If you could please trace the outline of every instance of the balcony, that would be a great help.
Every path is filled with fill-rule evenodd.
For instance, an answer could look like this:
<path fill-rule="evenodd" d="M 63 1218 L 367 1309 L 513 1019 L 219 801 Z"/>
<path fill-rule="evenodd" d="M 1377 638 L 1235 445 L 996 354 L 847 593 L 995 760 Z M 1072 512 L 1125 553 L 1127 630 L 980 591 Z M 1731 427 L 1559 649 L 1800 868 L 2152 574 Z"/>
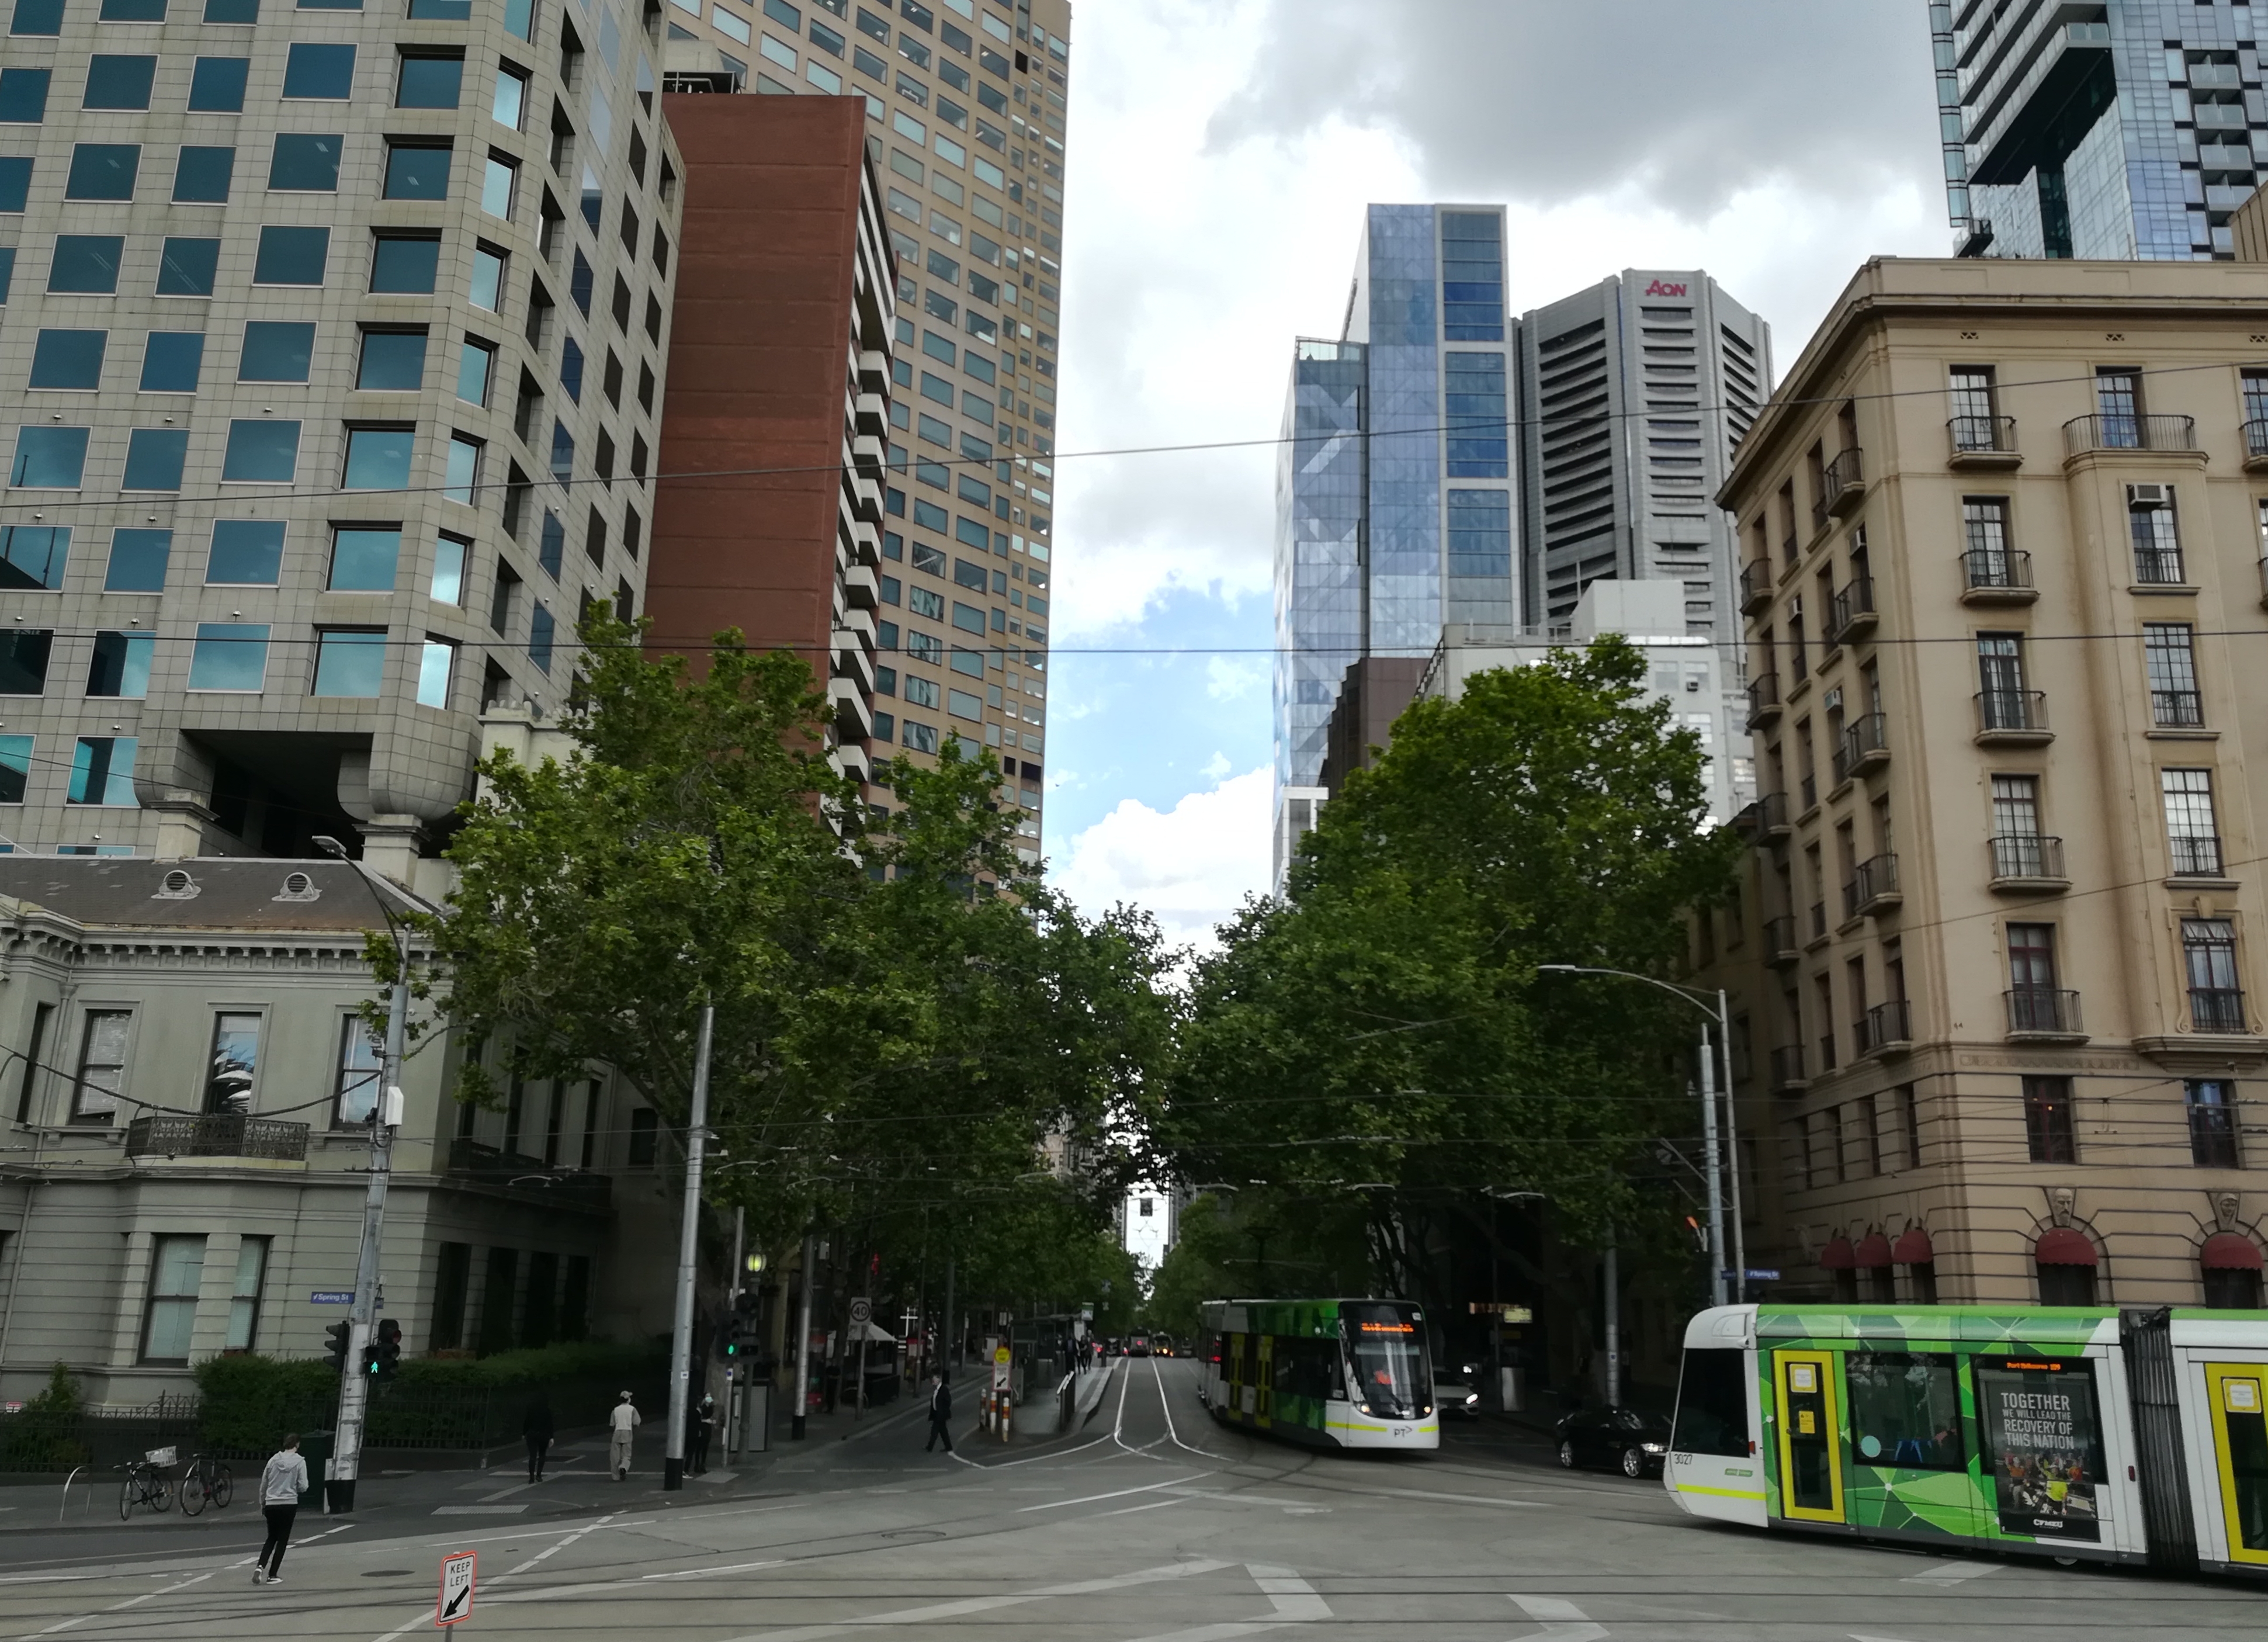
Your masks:
<path fill-rule="evenodd" d="M 1747 727 L 1752 731 L 1778 721 L 1782 711 L 1777 674 L 1765 674 L 1749 681 L 1747 686 L 1748 703 Z"/>
<path fill-rule="evenodd" d="M 548 1166 L 540 1159 L 502 1150 L 470 1139 L 457 1138 L 449 1143 L 447 1174 L 518 1193 L 531 1194 L 549 1206 L 604 1211 L 610 1204 L 610 1179 L 605 1174 Z"/>
<path fill-rule="evenodd" d="M 2033 583 L 2029 552 L 2009 549 L 1970 549 L 1961 554 L 1963 585 L 1961 601 L 1972 605 L 2004 605 L 2028 604 L 2037 600 L 2038 592 Z"/>
<path fill-rule="evenodd" d="M 872 609 L 877 607 L 879 598 L 877 573 L 873 568 L 862 564 L 852 564 L 842 573 L 847 602 L 853 607 Z"/>
<path fill-rule="evenodd" d="M 2193 106 L 2192 115 L 2196 128 L 2201 135 L 2209 131 L 2222 131 L 2233 134 L 2245 130 L 2248 125 L 2246 111 L 2242 103 L 2198 103 Z"/>
<path fill-rule="evenodd" d="M 1893 999 L 1871 1006 L 1854 1026 L 1859 1056 L 1900 1053 L 1911 1048 L 1912 1040 L 1911 1002 L 1906 999 Z"/>
<path fill-rule="evenodd" d="M 2154 689 L 2150 691 L 2154 727 L 2163 729 L 2191 729 L 2203 727 L 2201 694 L 2194 689 Z"/>
<path fill-rule="evenodd" d="M 2065 867 L 2061 837 L 2032 834 L 1997 835 L 1988 841 L 1991 865 L 1991 888 L 2007 893 L 2053 893 L 2070 887 Z"/>
<path fill-rule="evenodd" d="M 2186 585 L 2183 555 L 2177 547 L 2138 546 L 2132 549 L 2134 578 L 2138 585 L 2159 586 L 2179 586 Z"/>
<path fill-rule="evenodd" d="M 1788 811 L 1786 795 L 1783 792 L 1774 792 L 1760 795 L 1755 803 L 1756 833 L 1760 842 L 1784 839 L 1792 832 L 1792 823 Z"/>
<path fill-rule="evenodd" d="M 2220 64 L 2217 63 L 2196 63 L 2188 65 L 2187 80 L 2192 88 L 2235 90 L 2240 88 L 2241 83 L 2238 66 L 2234 63 Z"/>
<path fill-rule="evenodd" d="M 1885 852 L 1859 864 L 1846 891 L 1850 913 L 1854 916 L 1874 916 L 1896 909 L 1902 902 L 1896 854 Z"/>
<path fill-rule="evenodd" d="M 2006 469 L 2019 467 L 2023 460 L 2016 446 L 2015 423 L 2013 417 L 1995 416 L 1965 416 L 1950 418 L 1947 425 L 1950 449 L 1948 465 L 1956 469 Z"/>
<path fill-rule="evenodd" d="M 1832 596 L 1830 606 L 1827 637 L 1830 643 L 1839 644 L 1863 637 L 1873 632 L 1877 622 L 1874 585 L 1870 577 L 1859 577 Z"/>
<path fill-rule="evenodd" d="M 882 438 L 887 438 L 887 409 L 886 398 L 879 393 L 860 392 L 854 400 L 854 427 L 858 433 Z"/>
<path fill-rule="evenodd" d="M 1837 784 L 1883 767 L 1890 759 L 1886 740 L 1886 716 L 1879 712 L 1860 715 L 1846 727 L 1834 752 L 1832 762 Z"/>
<path fill-rule="evenodd" d="M 2008 1039 L 2019 1042 L 2084 1042 L 2087 1035 L 2082 1026 L 2079 994 L 2075 990 L 2038 986 L 2013 987 L 2004 994 L 2007 1010 Z"/>
<path fill-rule="evenodd" d="M 2080 416 L 2064 423 L 2066 457 L 2074 457 L 2092 452 L 2110 450 L 2198 453 L 2193 416 L 2112 413 Z"/>
<path fill-rule="evenodd" d="M 1786 968 L 1799 961 L 1800 954 L 1797 939 L 1795 918 L 1789 914 L 1765 919 L 1763 928 L 1763 947 L 1766 964 L 1775 968 Z"/>
<path fill-rule="evenodd" d="M 1740 607 L 1744 615 L 1755 615 L 1769 605 L 1772 595 L 1773 576 L 1770 565 L 1763 561 L 1752 561 L 1742 566 L 1739 578 Z"/>
<path fill-rule="evenodd" d="M 2268 471 L 2268 420 L 2255 420 L 2246 421 L 2242 425 L 2244 449 L 2243 468 L 2251 473 Z"/>
<path fill-rule="evenodd" d="M 239 1113 L 200 1116 L 154 1115 L 135 1119 L 127 1127 L 125 1150 L 128 1158 L 160 1157 L 168 1159 L 254 1160 L 269 1162 L 303 1162 L 306 1156 L 310 1130 L 308 1123 L 258 1118 Z"/>
<path fill-rule="evenodd" d="M 2220 841 L 2216 836 L 2176 835 L 2169 838 L 2172 877 L 2181 879 L 2221 880 L 2225 878 L 2225 861 Z"/>
<path fill-rule="evenodd" d="M 2192 988 L 2188 991 L 2192 1030 L 2198 1033 L 2243 1035 L 2248 1029 L 2243 992 L 2238 988 Z"/>
<path fill-rule="evenodd" d="M 1810 1086 L 1806 1071 L 1804 1051 L 1800 1045 L 1790 1045 L 1771 1049 L 1770 1056 L 1771 1084 L 1774 1093 L 1789 1095 L 1800 1093 Z"/>
<path fill-rule="evenodd" d="M 1799 814 L 1808 814 L 1817 808 L 1819 803 L 1815 777 L 1808 773 L 1800 778 L 1799 789 L 1801 807 Z"/>
<path fill-rule="evenodd" d="M 1843 450 L 1825 468 L 1822 500 L 1826 514 L 1839 519 L 1855 509 L 1863 498 L 1865 490 L 1861 449 L 1854 446 Z"/>
<path fill-rule="evenodd" d="M 1981 692 L 1975 696 L 1977 727 L 1972 739 L 1977 746 L 2045 744 L 2054 738 L 2049 725 L 2043 692 L 2022 690 L 1992 690 Z"/>

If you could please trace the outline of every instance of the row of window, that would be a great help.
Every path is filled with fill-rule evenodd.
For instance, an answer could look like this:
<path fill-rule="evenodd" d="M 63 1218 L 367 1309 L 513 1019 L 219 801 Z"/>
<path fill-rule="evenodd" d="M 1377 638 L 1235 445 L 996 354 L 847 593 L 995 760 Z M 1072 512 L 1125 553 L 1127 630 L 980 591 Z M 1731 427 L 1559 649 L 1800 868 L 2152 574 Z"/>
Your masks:
<path fill-rule="evenodd" d="M 254 320 L 247 323 L 239 343 L 236 382 L 300 386 L 310 382 L 317 353 L 318 327 L 314 321 Z M 354 328 L 356 358 L 354 386 L 359 391 L 416 392 L 423 388 L 430 328 L 364 324 Z M 107 330 L 50 328 L 37 332 L 26 387 L 38 391 L 92 392 L 100 390 L 111 335 Z M 209 336 L 205 332 L 155 331 L 146 334 L 136 385 L 137 392 L 186 394 L 199 392 Z M 486 407 L 496 374 L 498 343 L 468 333 L 461 340 L 455 384 L 458 399 Z M 621 366 L 616 360 L 612 379 L 619 404 Z"/>
<path fill-rule="evenodd" d="M 18 37 L 53 37 L 60 35 L 67 0 L 15 0 L 9 34 Z M 138 24 L 159 24 L 167 21 L 170 0 L 94 0 L 99 21 Z M 198 14 L 204 24 L 251 26 L 258 23 L 261 0 L 202 0 Z M 411 20 L 468 21 L 473 0 L 406 0 L 406 16 Z M 505 31 L 519 40 L 534 40 L 536 16 L 535 0 L 503 0 L 502 11 Z M 293 0 L 292 10 L 363 11 L 365 0 Z M 82 6 L 87 0 L 72 0 Z"/>
<path fill-rule="evenodd" d="M 83 1012 L 65 1121 L 73 1125 L 107 1126 L 116 1123 L 130 1103 L 128 1090 L 128 1068 L 131 1065 L 136 1013 L 126 1008 L 91 1007 Z M 176 1091 L 173 1099 L 188 1093 L 198 1111 L 213 1116 L 252 1113 L 268 1017 L 263 1010 L 235 1008 L 214 1012 L 209 1048 L 194 1091 Z M 380 1059 L 369 1031 L 358 1014 L 340 1016 L 330 1105 L 332 1126 L 344 1129 L 367 1125 L 375 1108 Z M 50 1121 L 39 1107 L 42 1071 L 55 1071 L 56 1005 L 40 1003 L 34 1012 L 29 1050 L 18 1075 L 16 1121 L 21 1124 Z"/>
<path fill-rule="evenodd" d="M 389 650 L 400 644 L 385 628 L 318 627 L 301 643 L 273 639 L 271 623 L 201 622 L 195 627 L 186 688 L 193 693 L 261 694 L 269 686 L 271 648 L 306 649 L 306 693 L 315 697 L 375 700 L 382 692 Z M 129 629 L 95 632 L 84 692 L 89 698 L 146 699 L 160 636 Z M 40 695 L 48 682 L 54 634 L 13 629 L 0 637 L 0 690 L 15 695 Z M 451 640 L 429 635 L 417 643 L 416 699 L 421 706 L 447 709 L 458 645 Z M 0 802 L 21 803 L 34 754 L 31 737 L 0 735 L 11 773 L 0 777 Z M 80 742 L 70 803 L 108 805 L 132 802 L 112 796 L 117 784 L 95 777 L 88 741 Z M 135 740 L 112 738 L 106 761 L 119 782 L 130 780 Z M 534 615 L 544 625 L 539 664 L 548 669 L 555 629 L 549 611 L 540 606 Z M 168 637 L 162 642 L 178 647 L 184 639 Z"/>
<path fill-rule="evenodd" d="M 394 104 L 403 109 L 454 110 L 462 101 L 465 57 L 462 49 L 406 45 L 395 48 Z M 84 111 L 148 112 L 153 107 L 159 63 L 158 55 L 97 53 L 88 59 L 78 106 Z M 354 43 L 299 42 L 289 45 L 279 100 L 347 101 L 352 98 L 358 49 Z M 252 59 L 235 56 L 197 56 L 180 106 L 188 113 L 241 114 L 245 106 Z M 55 70 L 24 67 L 0 69 L 0 124 L 41 124 L 47 114 Z M 519 130 L 527 101 L 529 71 L 507 63 L 501 67 L 490 96 L 495 121 Z"/>
<path fill-rule="evenodd" d="M 320 288 L 327 283 L 332 230 L 326 226 L 269 226 L 260 231 L 250 284 L 256 286 Z M 127 258 L 124 235 L 57 235 L 51 250 L 45 291 L 56 295 L 115 295 Z M 433 294 L 436 286 L 442 237 L 436 232 L 379 230 L 372 232 L 367 289 L 371 294 Z M 158 297 L 209 298 L 215 294 L 221 242 L 217 237 L 167 236 L 160 245 L 150 292 Z M 476 241 L 468 296 L 473 306 L 498 313 L 504 293 L 509 254 L 499 247 Z M 8 300 L 18 248 L 0 247 L 0 304 Z M 649 330 L 659 333 L 658 313 L 649 318 Z"/>
<path fill-rule="evenodd" d="M 337 194 L 347 138 L 342 133 L 284 133 L 274 137 L 264 186 L 270 194 Z M 379 197 L 393 201 L 438 202 L 449 199 L 455 145 L 446 138 L 385 137 Z M 67 202 L 127 202 L 134 200 L 141 180 L 143 144 L 77 143 L 73 145 L 63 196 Z M 238 151 L 233 145 L 184 145 L 177 149 L 168 201 L 179 204 L 226 204 L 232 195 Z M 519 161 L 506 153 L 492 150 L 475 157 L 482 210 L 492 217 L 509 222 L 519 197 Z M 0 158 L 0 210 L 21 213 L 27 208 L 33 162 L 27 158 Z"/>
<path fill-rule="evenodd" d="M 291 484 L 298 477 L 303 425 L 298 419 L 243 418 L 231 421 L 220 469 L 223 482 Z M 49 424 L 18 428 L 8 478 L 11 489 L 78 490 L 85 483 L 92 428 L 85 426 Z M 416 424 L 376 425 L 344 423 L 339 486 L 347 490 L 399 491 L 410 489 L 416 440 Z M 129 491 L 173 492 L 181 490 L 191 431 L 180 428 L 130 429 L 120 489 Z M 486 441 L 453 431 L 447 436 L 442 496 L 449 500 L 473 506 L 479 489 Z M 554 472 L 563 480 L 571 470 L 574 442 L 562 424 L 556 424 Z M 33 532 L 20 543 L 24 558 L 11 546 L 9 563 L 29 563 L 39 533 Z M 9 527 L 11 542 L 24 527 Z"/>

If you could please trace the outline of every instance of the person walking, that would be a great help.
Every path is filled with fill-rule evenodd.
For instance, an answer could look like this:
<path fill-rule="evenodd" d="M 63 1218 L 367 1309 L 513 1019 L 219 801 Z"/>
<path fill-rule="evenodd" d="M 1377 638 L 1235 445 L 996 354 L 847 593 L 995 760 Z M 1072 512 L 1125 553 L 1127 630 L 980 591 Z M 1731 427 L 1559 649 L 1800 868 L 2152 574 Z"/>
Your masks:
<path fill-rule="evenodd" d="M 617 1480 L 627 1479 L 632 1458 L 633 1432 L 642 1422 L 642 1417 L 633 1403 L 631 1391 L 624 1390 L 610 1415 L 610 1466 Z"/>
<path fill-rule="evenodd" d="M 704 1393 L 699 1403 L 688 1410 L 687 1435 L 687 1469 L 689 1474 L 697 1475 L 706 1473 L 709 1447 L 716 1419 L 716 1403 L 713 1395 Z"/>
<path fill-rule="evenodd" d="M 256 1585 L 280 1583 L 280 1567 L 301 1497 L 310 1485 L 306 1460 L 298 1454 L 299 1437 L 287 1434 L 279 1450 L 269 1459 L 261 1477 L 260 1501 L 268 1528 L 267 1538 L 255 1561 L 252 1581 Z"/>
<path fill-rule="evenodd" d="M 947 1454 L 953 1453 L 949 1425 L 952 1416 L 952 1400 L 946 1370 L 941 1366 L 935 1373 L 933 1388 L 929 1404 L 930 1438 L 924 1452 L 933 1452 L 940 1439 Z"/>
<path fill-rule="evenodd" d="M 529 1484 L 543 1482 L 549 1447 L 555 1436 L 555 1421 L 547 1394 L 539 1390 L 530 1400 L 523 1417 L 523 1435 L 526 1440 Z"/>

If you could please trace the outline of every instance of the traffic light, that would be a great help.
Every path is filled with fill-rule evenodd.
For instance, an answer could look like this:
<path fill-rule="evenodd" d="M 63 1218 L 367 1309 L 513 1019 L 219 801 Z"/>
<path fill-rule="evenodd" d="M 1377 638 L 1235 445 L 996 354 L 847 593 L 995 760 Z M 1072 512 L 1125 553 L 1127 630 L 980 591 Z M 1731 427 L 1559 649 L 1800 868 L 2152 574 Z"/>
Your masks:
<path fill-rule="evenodd" d="M 342 1372 L 346 1365 L 352 1325 L 348 1322 L 342 1321 L 328 1326 L 325 1331 L 328 1343 L 326 1362 L 334 1372 Z"/>
<path fill-rule="evenodd" d="M 737 1362 L 740 1353 L 740 1342 L 736 1316 L 728 1309 L 720 1309 L 716 1315 L 711 1329 L 719 1360 L 728 1364 Z"/>
<path fill-rule="evenodd" d="M 396 1320 L 384 1319 L 378 1323 L 373 1343 L 365 1353 L 366 1369 L 371 1378 L 382 1382 L 392 1380 L 397 1372 L 401 1355 L 401 1329 Z"/>

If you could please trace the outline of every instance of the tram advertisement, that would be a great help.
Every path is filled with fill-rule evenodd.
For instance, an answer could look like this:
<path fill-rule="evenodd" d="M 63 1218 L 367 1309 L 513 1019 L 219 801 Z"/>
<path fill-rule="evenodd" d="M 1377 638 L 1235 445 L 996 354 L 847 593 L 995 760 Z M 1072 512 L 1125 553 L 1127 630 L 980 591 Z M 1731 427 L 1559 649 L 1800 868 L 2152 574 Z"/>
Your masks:
<path fill-rule="evenodd" d="M 2091 1365 L 2083 1359 L 2011 1359 L 1988 1366 L 1984 1359 L 1976 1359 L 1974 1374 L 1986 1455 L 1993 1469 L 1999 1526 L 2004 1534 L 2045 1539 L 2096 1542 L 2101 1538 L 2097 1491 L 2102 1482 L 2102 1459 Z"/>

